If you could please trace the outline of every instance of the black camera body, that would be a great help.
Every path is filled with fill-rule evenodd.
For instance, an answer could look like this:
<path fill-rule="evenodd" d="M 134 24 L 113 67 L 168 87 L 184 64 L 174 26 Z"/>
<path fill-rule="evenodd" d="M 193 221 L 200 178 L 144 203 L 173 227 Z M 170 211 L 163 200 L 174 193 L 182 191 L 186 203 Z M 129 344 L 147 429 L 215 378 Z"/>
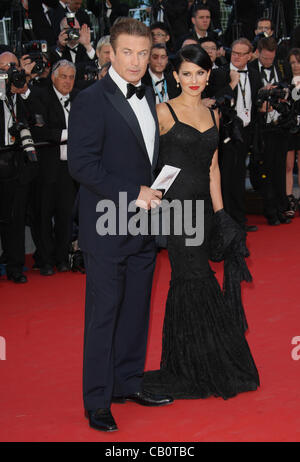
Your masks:
<path fill-rule="evenodd" d="M 283 83 L 278 83 L 275 88 L 267 89 L 263 88 L 259 90 L 258 95 L 257 101 L 256 103 L 259 108 L 262 107 L 263 103 L 267 102 L 269 106 L 271 106 L 280 114 L 282 118 L 288 117 L 290 116 L 291 106 L 289 96 L 289 88 Z"/>
<path fill-rule="evenodd" d="M 219 110 L 222 116 L 220 120 L 221 122 L 220 130 L 222 139 L 225 144 L 230 141 L 236 142 L 237 141 L 243 142 L 243 139 L 241 131 L 243 126 L 242 120 L 238 117 L 235 109 L 233 100 L 232 96 L 228 95 L 224 95 L 224 96 L 217 98 L 214 104 L 211 108 Z"/>
<path fill-rule="evenodd" d="M 72 41 L 77 40 L 80 38 L 80 29 L 76 28 L 75 27 L 75 13 L 66 13 L 66 16 L 68 28 L 64 31 L 66 32 L 68 37 L 68 41 Z"/>
<path fill-rule="evenodd" d="M 32 71 L 33 74 L 42 74 L 48 65 L 48 59 L 46 63 L 43 58 L 46 54 L 48 50 L 47 42 L 43 40 L 38 40 L 32 41 L 23 44 L 22 49 L 22 55 L 29 55 L 31 61 L 36 63 Z"/>
<path fill-rule="evenodd" d="M 26 83 L 26 75 L 24 70 L 18 70 L 15 63 L 10 63 L 10 68 L 6 71 L 0 70 L 0 100 L 5 100 L 7 96 L 11 94 L 11 85 L 13 85 L 17 88 L 23 88 Z"/>

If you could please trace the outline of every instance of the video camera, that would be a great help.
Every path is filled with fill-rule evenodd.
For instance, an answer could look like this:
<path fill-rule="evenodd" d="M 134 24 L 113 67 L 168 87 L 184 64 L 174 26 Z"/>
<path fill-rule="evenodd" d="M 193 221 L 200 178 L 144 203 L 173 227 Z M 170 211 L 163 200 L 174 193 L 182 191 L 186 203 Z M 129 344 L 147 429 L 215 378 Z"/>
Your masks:
<path fill-rule="evenodd" d="M 300 89 L 294 85 L 288 85 L 284 83 L 278 83 L 275 88 L 265 89 L 261 89 L 258 93 L 257 106 L 261 107 L 265 101 L 280 114 L 276 125 L 281 128 L 288 130 L 292 134 L 296 134 L 300 132 L 299 118 L 300 112 Z"/>
<path fill-rule="evenodd" d="M 225 141 L 222 141 L 226 144 L 230 141 L 238 141 L 243 142 L 241 131 L 243 126 L 242 120 L 237 116 L 237 112 L 234 108 L 234 101 L 232 97 L 228 95 L 224 95 L 224 96 L 217 98 L 214 104 L 210 109 L 218 109 L 222 116 L 220 120 L 221 122 L 220 130 L 221 132 L 221 138 Z"/>
<path fill-rule="evenodd" d="M 78 40 L 80 37 L 80 30 L 79 28 L 75 28 L 75 13 L 66 13 L 66 16 L 68 28 L 64 31 L 66 32 L 68 37 L 68 41 Z"/>
<path fill-rule="evenodd" d="M 43 40 L 37 40 L 31 41 L 26 43 L 22 45 L 22 55 L 29 55 L 31 61 L 36 63 L 32 70 L 32 74 L 42 74 L 47 66 L 49 66 L 49 62 L 42 59 L 45 57 L 48 50 L 47 42 Z"/>
<path fill-rule="evenodd" d="M 261 108 L 264 103 L 267 102 L 267 105 L 270 106 L 278 112 L 280 116 L 277 122 L 278 126 L 285 126 L 287 121 L 291 116 L 291 110 L 292 108 L 290 94 L 290 90 L 289 86 L 284 83 L 278 83 L 275 87 L 268 89 L 263 88 L 258 91 L 258 97 L 256 103 L 257 107 Z"/>

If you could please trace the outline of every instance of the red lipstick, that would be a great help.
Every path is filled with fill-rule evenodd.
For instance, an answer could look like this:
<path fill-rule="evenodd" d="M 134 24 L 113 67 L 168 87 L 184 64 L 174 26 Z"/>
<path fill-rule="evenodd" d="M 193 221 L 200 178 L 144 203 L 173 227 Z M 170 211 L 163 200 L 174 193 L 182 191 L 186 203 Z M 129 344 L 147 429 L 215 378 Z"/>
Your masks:
<path fill-rule="evenodd" d="M 201 87 L 197 86 L 190 86 L 188 87 L 192 90 L 197 90 Z"/>

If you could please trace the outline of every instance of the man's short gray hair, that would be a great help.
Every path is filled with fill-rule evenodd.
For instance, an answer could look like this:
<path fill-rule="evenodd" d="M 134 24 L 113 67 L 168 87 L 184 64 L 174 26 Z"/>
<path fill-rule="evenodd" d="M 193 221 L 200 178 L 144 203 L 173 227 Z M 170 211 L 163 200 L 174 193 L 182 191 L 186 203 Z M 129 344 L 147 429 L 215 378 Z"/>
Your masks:
<path fill-rule="evenodd" d="M 66 67 L 70 67 L 74 69 L 76 75 L 76 69 L 75 65 L 71 62 L 65 59 L 61 59 L 63 60 L 60 60 L 53 65 L 51 75 L 57 76 L 59 67 L 63 66 Z"/>
<path fill-rule="evenodd" d="M 105 45 L 110 44 L 110 35 L 106 35 L 102 37 L 101 37 L 97 44 L 96 49 L 101 50 L 102 46 Z"/>

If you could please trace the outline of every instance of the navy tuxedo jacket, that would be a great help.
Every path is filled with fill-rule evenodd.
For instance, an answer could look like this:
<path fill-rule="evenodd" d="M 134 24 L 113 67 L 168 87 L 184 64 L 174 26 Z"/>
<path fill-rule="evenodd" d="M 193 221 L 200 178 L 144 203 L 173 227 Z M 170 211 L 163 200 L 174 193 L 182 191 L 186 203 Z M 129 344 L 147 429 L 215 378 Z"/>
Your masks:
<path fill-rule="evenodd" d="M 156 124 L 156 129 L 153 161 L 151 165 L 138 121 L 129 103 L 108 73 L 105 78 L 79 93 L 74 102 L 70 111 L 68 143 L 68 161 L 70 174 L 80 183 L 79 200 L 79 242 L 82 250 L 95 254 L 105 252 L 116 254 L 129 254 L 137 251 L 141 248 L 146 237 L 138 236 L 101 236 L 97 234 L 96 223 L 101 213 L 95 211 L 99 200 L 108 199 L 114 202 L 118 212 L 119 192 L 127 192 L 127 203 L 136 200 L 139 194 L 141 185 L 151 186 L 154 177 L 153 173 L 157 163 L 159 144 L 159 128 L 151 88 L 147 88 L 145 96 L 147 100 Z"/>

